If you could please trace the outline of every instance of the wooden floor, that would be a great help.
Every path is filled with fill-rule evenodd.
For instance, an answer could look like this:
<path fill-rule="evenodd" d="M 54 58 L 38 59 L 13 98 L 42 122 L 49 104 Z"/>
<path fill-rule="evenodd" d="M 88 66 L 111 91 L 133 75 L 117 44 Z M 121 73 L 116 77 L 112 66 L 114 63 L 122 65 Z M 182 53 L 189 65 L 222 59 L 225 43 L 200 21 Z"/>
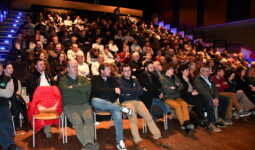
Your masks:
<path fill-rule="evenodd" d="M 170 144 L 172 149 L 177 150 L 255 150 L 255 116 L 251 116 L 251 117 L 240 120 L 235 120 L 234 125 L 223 129 L 223 133 L 217 133 L 211 132 L 205 129 L 200 127 L 196 128 L 194 132 L 190 136 L 186 136 L 180 128 L 176 120 L 169 120 L 169 129 L 165 131 L 163 128 L 163 123 L 160 119 L 157 124 L 161 131 L 166 143 Z M 23 130 L 18 131 L 15 140 L 17 144 L 21 146 L 25 150 L 34 150 L 32 149 L 41 150 L 80 150 L 82 147 L 77 138 L 74 131 L 71 127 L 68 127 L 68 144 L 62 144 L 61 139 L 57 131 L 57 128 L 53 127 L 53 135 L 51 139 L 46 139 L 44 133 L 41 131 L 36 134 L 36 148 L 32 148 L 32 133 L 31 129 L 26 132 Z M 101 150 L 115 150 L 115 134 L 113 126 L 111 126 L 111 122 L 108 121 L 100 122 L 100 123 L 97 129 L 98 137 L 98 141 Z M 123 120 L 125 141 L 128 150 L 136 150 L 133 142 L 131 133 L 129 128 L 129 124 L 128 120 Z M 143 139 L 144 144 L 148 150 L 164 150 L 164 148 L 154 145 L 150 133 L 143 134 L 141 128 L 140 129 L 140 134 Z M 141 124 L 141 120 L 139 118 L 139 128 Z"/>

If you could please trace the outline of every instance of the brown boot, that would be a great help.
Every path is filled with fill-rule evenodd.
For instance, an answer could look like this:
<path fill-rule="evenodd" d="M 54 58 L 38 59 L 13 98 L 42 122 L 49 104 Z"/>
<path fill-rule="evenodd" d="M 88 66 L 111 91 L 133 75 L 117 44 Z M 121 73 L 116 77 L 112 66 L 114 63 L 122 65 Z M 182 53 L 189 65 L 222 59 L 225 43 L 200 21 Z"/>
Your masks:
<path fill-rule="evenodd" d="M 147 150 L 141 141 L 137 143 L 136 144 L 135 146 L 137 150 Z"/>
<path fill-rule="evenodd" d="M 164 139 L 162 137 L 158 139 L 154 139 L 154 143 L 157 145 L 169 150 L 171 149 L 169 145 L 168 145 L 166 141 L 164 141 Z"/>

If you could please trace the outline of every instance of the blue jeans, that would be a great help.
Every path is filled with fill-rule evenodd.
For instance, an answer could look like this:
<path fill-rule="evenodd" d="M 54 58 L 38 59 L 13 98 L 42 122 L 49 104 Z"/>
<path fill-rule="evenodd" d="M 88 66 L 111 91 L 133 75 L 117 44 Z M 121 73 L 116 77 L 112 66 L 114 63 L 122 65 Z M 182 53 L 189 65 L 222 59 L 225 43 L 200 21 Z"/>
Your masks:
<path fill-rule="evenodd" d="M 170 108 L 162 101 L 161 100 L 157 98 L 153 98 L 152 101 L 151 110 L 150 111 L 152 115 L 152 117 L 154 121 L 154 122 L 158 122 L 157 121 L 158 118 L 152 110 L 152 109 L 154 105 L 158 105 L 158 107 L 160 107 L 164 115 L 165 114 L 169 112 L 171 112 Z"/>
<path fill-rule="evenodd" d="M 8 148 L 10 145 L 11 144 L 15 144 L 14 141 L 14 134 L 12 124 L 11 117 L 11 113 L 10 109 L 6 106 L 1 106 L 0 109 L 0 121 L 1 119 L 0 124 L 0 145 L 2 146 L 3 150 L 8 150 Z"/>
<path fill-rule="evenodd" d="M 121 140 L 123 140 L 123 132 L 122 115 L 122 108 L 121 106 L 110 102 L 103 99 L 97 98 L 93 98 L 91 102 L 92 105 L 96 112 L 106 112 L 104 111 L 111 113 L 112 117 L 114 122 L 115 128 L 116 139 L 117 143 Z"/>

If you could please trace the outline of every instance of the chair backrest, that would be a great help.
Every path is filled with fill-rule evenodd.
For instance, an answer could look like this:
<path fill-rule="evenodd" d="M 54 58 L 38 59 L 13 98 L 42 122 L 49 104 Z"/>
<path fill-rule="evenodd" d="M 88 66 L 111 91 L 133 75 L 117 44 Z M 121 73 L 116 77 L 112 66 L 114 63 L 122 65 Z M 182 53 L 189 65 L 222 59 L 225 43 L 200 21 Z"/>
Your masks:
<path fill-rule="evenodd" d="M 33 115 L 40 112 L 40 108 L 42 112 L 44 108 L 44 111 L 53 111 L 60 114 L 62 113 L 62 104 L 61 95 L 59 90 L 58 87 L 54 86 L 40 86 L 38 87 L 37 87 L 33 95 L 33 98 L 31 102 L 29 103 L 28 104 L 28 112 L 27 110 L 28 115 L 30 118 L 31 119 Z"/>

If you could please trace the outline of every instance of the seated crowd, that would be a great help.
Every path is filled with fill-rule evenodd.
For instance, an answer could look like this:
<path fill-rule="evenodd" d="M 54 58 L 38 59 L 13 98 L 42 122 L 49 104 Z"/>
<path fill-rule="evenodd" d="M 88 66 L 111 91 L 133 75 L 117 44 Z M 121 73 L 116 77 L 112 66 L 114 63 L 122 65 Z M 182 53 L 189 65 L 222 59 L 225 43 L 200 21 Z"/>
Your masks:
<path fill-rule="evenodd" d="M 65 21 L 60 14 L 48 14 L 46 18 L 41 12 L 38 21 L 33 24 L 34 20 L 31 16 L 27 16 L 27 22 L 22 28 L 13 42 L 11 51 L 9 55 L 9 61 L 23 61 L 27 63 L 30 71 L 26 84 L 30 102 L 34 100 L 34 94 L 38 86 L 57 86 L 62 96 L 63 111 L 75 130 L 78 139 L 82 145 L 84 150 L 99 150 L 99 144 L 94 142 L 93 116 L 91 112 L 107 112 L 111 113 L 115 128 L 117 148 L 121 150 L 125 150 L 122 122 L 122 113 L 126 114 L 130 122 L 131 133 L 137 149 L 146 150 L 138 131 L 137 115 L 143 118 L 153 136 L 154 143 L 165 148 L 169 148 L 156 124 L 159 118 L 165 114 L 173 112 L 179 123 L 180 127 L 188 135 L 199 125 L 215 132 L 221 132 L 222 128 L 233 124 L 233 118 L 238 119 L 252 114 L 255 107 L 255 66 L 252 62 L 250 68 L 243 53 L 231 54 L 226 50 L 220 52 L 218 48 L 208 46 L 199 38 L 195 43 L 187 36 L 180 33 L 174 34 L 161 27 L 143 22 L 129 17 L 122 18 L 115 22 L 110 18 L 97 18 L 91 21 L 87 18 L 82 19 L 77 15 L 73 21 L 68 15 Z M 0 132 L 7 136 L 0 136 L 0 143 L 4 150 L 11 149 L 20 149 L 13 141 L 13 133 L 10 129 L 11 123 L 10 116 L 14 114 L 14 123 L 18 126 L 19 113 L 22 113 L 26 120 L 32 120 L 27 117 L 26 112 L 32 112 L 30 106 L 26 111 L 26 106 L 21 99 L 20 95 L 21 83 L 12 76 L 13 70 L 12 64 L 0 65 L 0 105 L 1 109 L 0 120 L 5 120 L 0 122 Z M 51 126 L 43 126 L 47 138 L 51 137 Z M 195 114 L 192 119 L 190 115 L 190 106 Z"/>

